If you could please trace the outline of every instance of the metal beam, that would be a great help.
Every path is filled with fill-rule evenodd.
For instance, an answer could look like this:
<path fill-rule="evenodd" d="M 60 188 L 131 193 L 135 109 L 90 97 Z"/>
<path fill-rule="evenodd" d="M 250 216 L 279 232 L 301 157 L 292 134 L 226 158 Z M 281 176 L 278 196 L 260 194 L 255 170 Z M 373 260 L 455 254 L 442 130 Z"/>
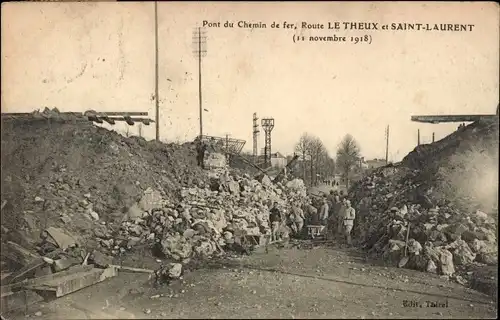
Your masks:
<path fill-rule="evenodd" d="M 416 122 L 429 123 L 433 123 L 433 124 L 437 123 L 448 122 L 472 122 L 485 119 L 492 119 L 498 116 L 496 115 L 486 115 L 481 115 L 423 115 L 411 116 L 411 121 Z"/>

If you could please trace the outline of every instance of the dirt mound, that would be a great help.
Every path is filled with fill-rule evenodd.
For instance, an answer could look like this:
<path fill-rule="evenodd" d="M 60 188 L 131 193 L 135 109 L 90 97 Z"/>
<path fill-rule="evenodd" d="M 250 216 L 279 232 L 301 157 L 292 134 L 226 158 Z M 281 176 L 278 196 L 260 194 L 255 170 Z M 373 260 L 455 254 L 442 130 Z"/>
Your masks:
<path fill-rule="evenodd" d="M 405 267 L 422 271 L 433 272 L 452 277 L 458 282 L 464 284 L 470 282 L 464 272 L 471 265 L 478 267 L 498 264 L 497 243 L 498 208 L 498 119 L 474 122 L 435 143 L 420 146 L 405 157 L 401 163 L 380 168 L 354 185 L 349 193 L 358 211 L 354 230 L 356 239 L 372 254 L 381 257 L 389 264 L 397 265 L 405 250 L 405 238 L 409 238 L 408 248 L 411 258 Z"/>
<path fill-rule="evenodd" d="M 481 210 L 487 212 L 493 212 L 498 210 L 498 146 L 499 142 L 498 119 L 489 121 L 478 121 L 457 131 L 441 140 L 431 144 L 419 146 L 402 160 L 402 165 L 410 169 L 419 171 L 415 177 L 417 183 L 422 183 L 422 187 L 428 189 L 436 202 L 451 204 L 462 210 Z"/>
<path fill-rule="evenodd" d="M 159 143 L 155 141 L 149 142 L 137 137 L 127 138 L 117 133 L 95 126 L 88 122 L 73 123 L 42 120 L 12 120 L 2 123 L 1 148 L 1 184 L 2 201 L 6 200 L 7 204 L 2 213 L 2 226 L 12 230 L 20 230 L 26 227 L 32 230 L 39 230 L 45 226 L 56 225 L 66 222 L 66 228 L 82 232 L 91 227 L 92 220 L 81 218 L 82 221 L 68 221 L 69 213 L 92 211 L 98 214 L 103 222 L 118 216 L 134 203 L 138 201 L 148 187 L 158 189 L 166 199 L 178 197 L 183 186 L 192 186 L 203 182 L 207 175 L 196 164 L 196 150 L 194 144 L 189 143 L 182 145 Z"/>

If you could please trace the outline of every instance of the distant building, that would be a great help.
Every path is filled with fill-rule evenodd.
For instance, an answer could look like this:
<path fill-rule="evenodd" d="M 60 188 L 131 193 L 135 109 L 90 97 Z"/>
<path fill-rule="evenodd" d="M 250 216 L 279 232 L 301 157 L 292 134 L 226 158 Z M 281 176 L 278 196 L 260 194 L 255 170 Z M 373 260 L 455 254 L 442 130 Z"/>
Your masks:
<path fill-rule="evenodd" d="M 368 164 L 365 160 L 364 157 L 360 157 L 362 158 L 359 158 L 359 161 L 358 165 L 360 169 L 364 170 L 369 169 L 369 165 Z"/>
<path fill-rule="evenodd" d="M 271 154 L 271 167 L 276 168 L 284 168 L 287 164 L 288 163 L 287 159 L 284 155 L 279 152 L 277 152 Z M 259 159 L 259 163 L 263 163 L 265 160 L 264 155 L 261 155 L 257 158 Z"/>
<path fill-rule="evenodd" d="M 385 166 L 386 164 L 385 159 L 376 159 L 376 158 L 374 159 L 365 161 L 367 165 L 367 169 L 374 169 Z"/>
<path fill-rule="evenodd" d="M 271 154 L 271 166 L 277 168 L 284 168 L 287 164 L 287 159 L 285 156 L 278 152 Z"/>

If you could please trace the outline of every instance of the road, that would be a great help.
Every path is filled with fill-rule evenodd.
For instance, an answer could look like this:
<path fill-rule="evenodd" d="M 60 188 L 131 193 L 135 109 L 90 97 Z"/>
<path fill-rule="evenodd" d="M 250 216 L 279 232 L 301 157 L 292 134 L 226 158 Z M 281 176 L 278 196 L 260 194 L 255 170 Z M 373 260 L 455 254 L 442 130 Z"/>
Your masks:
<path fill-rule="evenodd" d="M 213 263 L 184 275 L 184 279 L 155 290 L 148 282 L 147 275 L 122 273 L 117 277 L 50 302 L 29 307 L 28 314 L 32 318 L 37 311 L 42 313 L 38 318 L 56 319 L 167 318 L 414 318 L 496 318 L 496 304 L 488 296 L 432 275 L 414 271 L 381 266 L 365 260 L 362 253 L 354 249 L 342 249 L 336 246 L 322 246 L 301 242 L 301 246 L 284 249 L 271 248 L 270 253 L 260 253 Z M 138 267 L 148 267 L 148 261 L 155 261 L 145 257 L 136 257 L 135 262 L 128 260 L 127 265 Z M 426 301 L 447 305 L 440 307 L 426 307 Z M 8 319 L 26 319 L 24 314 L 10 315 Z M 407 306 L 410 300 L 415 306 Z"/>

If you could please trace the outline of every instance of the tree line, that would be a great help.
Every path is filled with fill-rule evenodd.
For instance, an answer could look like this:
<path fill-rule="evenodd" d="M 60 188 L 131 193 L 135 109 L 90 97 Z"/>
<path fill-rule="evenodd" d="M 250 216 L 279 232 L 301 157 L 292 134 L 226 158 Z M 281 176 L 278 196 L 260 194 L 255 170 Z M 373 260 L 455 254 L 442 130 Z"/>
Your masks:
<path fill-rule="evenodd" d="M 330 155 L 326 147 L 319 137 L 313 135 L 306 132 L 302 134 L 295 146 L 295 154 L 299 155 L 299 164 L 295 166 L 293 173 L 296 176 L 301 178 L 310 185 L 316 185 L 322 180 L 326 178 L 334 177 L 336 173 L 340 173 L 348 190 L 350 180 L 360 160 L 360 149 L 356 140 L 349 134 L 345 135 L 337 148 L 335 159 Z"/>

